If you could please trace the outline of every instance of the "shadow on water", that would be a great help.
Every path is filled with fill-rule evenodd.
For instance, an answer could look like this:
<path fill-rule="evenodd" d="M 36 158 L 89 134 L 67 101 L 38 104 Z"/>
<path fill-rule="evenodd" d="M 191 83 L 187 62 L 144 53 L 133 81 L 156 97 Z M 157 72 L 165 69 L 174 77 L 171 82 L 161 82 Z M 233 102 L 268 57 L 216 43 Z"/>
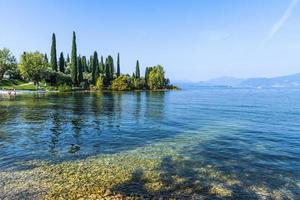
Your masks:
<path fill-rule="evenodd" d="M 265 166 L 259 166 L 255 164 L 260 156 L 258 151 L 252 158 L 243 164 L 243 156 L 254 154 L 246 145 L 242 154 L 232 152 L 232 153 L 220 150 L 212 150 L 209 146 L 219 142 L 221 138 L 217 138 L 205 144 L 199 144 L 188 151 L 202 152 L 204 159 L 190 158 L 186 157 L 182 158 L 164 157 L 161 162 L 160 166 L 156 169 L 159 174 L 159 180 L 161 184 L 161 188 L 153 190 L 147 187 L 154 181 L 146 179 L 142 169 L 138 169 L 132 174 L 132 178 L 126 182 L 113 187 L 112 191 L 118 194 L 120 193 L 125 196 L 133 196 L 137 197 L 141 196 L 153 198 L 154 197 L 161 197 L 183 199 L 200 199 L 204 198 L 215 199 L 295 199 L 300 196 L 300 190 L 295 175 L 300 172 L 289 173 L 287 170 L 281 170 L 273 166 L 269 168 Z M 184 154 L 184 151 L 178 154 Z M 226 157 L 222 157 L 225 153 Z"/>
<path fill-rule="evenodd" d="M 257 143 L 249 140 L 241 142 L 233 138 L 233 136 L 223 134 L 203 143 L 201 143 L 183 148 L 178 154 L 181 157 L 164 157 L 161 161 L 160 166 L 156 169 L 159 174 L 159 180 L 162 184 L 161 188 L 155 190 L 147 189 L 153 180 L 149 180 L 145 178 L 143 170 L 139 169 L 132 174 L 132 178 L 128 181 L 122 184 L 113 187 L 112 191 L 126 195 L 157 197 L 161 197 L 185 199 L 197 198 L 222 199 L 297 199 L 300 195 L 299 183 L 300 179 L 299 169 L 300 158 L 295 155 L 295 157 L 285 155 L 272 149 L 263 149 L 257 148 Z M 296 164 L 290 167 L 290 163 Z M 248 130 L 241 129 L 241 132 Z"/>
<path fill-rule="evenodd" d="M 161 187 L 154 190 L 148 189 L 148 184 L 151 184 L 152 180 L 148 180 L 144 175 L 144 171 L 142 169 L 138 169 L 132 173 L 131 179 L 124 183 L 117 185 L 112 188 L 112 191 L 117 194 L 121 194 L 125 196 L 156 198 L 161 197 L 167 199 L 171 198 L 180 199 L 201 199 L 205 198 L 214 199 L 239 199 L 243 198 L 250 199 L 259 199 L 256 193 L 245 188 L 239 185 L 230 185 L 225 182 L 223 178 L 217 176 L 211 172 L 201 172 L 200 174 L 198 169 L 204 164 L 191 160 L 175 160 L 170 157 L 164 157 L 158 169 L 160 176 L 159 176 Z M 221 188 L 216 189 L 217 185 L 222 185 Z"/>

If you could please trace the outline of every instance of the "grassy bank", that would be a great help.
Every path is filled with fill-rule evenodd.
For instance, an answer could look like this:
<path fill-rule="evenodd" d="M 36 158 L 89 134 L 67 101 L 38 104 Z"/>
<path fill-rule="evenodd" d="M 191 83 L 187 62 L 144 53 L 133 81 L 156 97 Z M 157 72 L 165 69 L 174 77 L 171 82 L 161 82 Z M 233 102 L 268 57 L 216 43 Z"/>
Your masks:
<path fill-rule="evenodd" d="M 4 80 L 0 81 L 0 89 L 9 90 L 14 90 L 12 89 L 21 90 L 36 90 L 36 86 L 31 82 L 27 82 L 20 80 Z"/>

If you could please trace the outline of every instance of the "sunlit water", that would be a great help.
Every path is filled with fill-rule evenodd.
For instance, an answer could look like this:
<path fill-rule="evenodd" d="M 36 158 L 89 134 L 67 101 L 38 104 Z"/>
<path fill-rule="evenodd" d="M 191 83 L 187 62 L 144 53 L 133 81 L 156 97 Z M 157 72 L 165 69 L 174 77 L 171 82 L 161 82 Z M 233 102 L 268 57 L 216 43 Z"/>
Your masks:
<path fill-rule="evenodd" d="M 78 192 L 86 198 L 93 198 L 91 194 L 102 195 L 101 190 L 109 189 L 113 195 L 119 194 L 138 197 L 142 196 L 154 197 L 158 196 L 188 199 L 194 198 L 261 199 L 300 199 L 300 90 L 292 89 L 246 89 L 185 87 L 180 91 L 150 92 L 121 92 L 58 94 L 23 94 L 9 100 L 5 97 L 0 100 L 0 199 L 29 198 L 55 198 L 58 193 L 74 199 Z M 89 188 L 82 191 L 78 188 Z M 78 187 L 75 192 L 72 187 Z"/>

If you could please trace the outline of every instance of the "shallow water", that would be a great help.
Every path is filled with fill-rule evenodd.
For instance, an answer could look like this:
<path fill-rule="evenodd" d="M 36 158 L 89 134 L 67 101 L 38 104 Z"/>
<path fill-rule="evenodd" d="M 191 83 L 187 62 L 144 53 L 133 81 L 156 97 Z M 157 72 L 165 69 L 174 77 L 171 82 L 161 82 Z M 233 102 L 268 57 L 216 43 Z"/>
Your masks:
<path fill-rule="evenodd" d="M 94 198 L 88 195 L 103 196 L 107 188 L 111 192 L 110 197 L 119 194 L 138 197 L 142 195 L 152 197 L 159 196 L 190 199 L 206 197 L 210 198 L 249 199 L 297 199 L 300 195 L 300 90 L 292 89 L 244 89 L 222 88 L 198 88 L 189 86 L 180 91 L 152 92 L 134 92 L 51 94 L 24 94 L 11 99 L 0 99 L 0 198 L 55 198 L 59 195 L 74 199 L 78 197 Z M 81 191 L 82 186 L 87 189 Z M 72 188 L 78 188 L 75 192 Z"/>

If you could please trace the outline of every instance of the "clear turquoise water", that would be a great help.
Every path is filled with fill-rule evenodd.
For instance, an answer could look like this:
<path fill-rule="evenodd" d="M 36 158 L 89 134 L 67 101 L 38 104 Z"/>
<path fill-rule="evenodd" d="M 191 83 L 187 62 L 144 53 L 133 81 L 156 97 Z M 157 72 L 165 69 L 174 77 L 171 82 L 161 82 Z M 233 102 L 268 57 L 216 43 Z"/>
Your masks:
<path fill-rule="evenodd" d="M 182 163 L 174 162 L 168 157 L 162 158 L 164 175 L 177 175 L 185 178 L 192 183 L 198 180 L 194 175 L 193 166 L 211 166 L 223 174 L 229 175 L 240 181 L 240 185 L 232 186 L 233 198 L 258 198 L 260 193 L 250 194 L 249 186 L 262 186 L 270 190 L 280 190 L 282 199 L 295 199 L 300 198 L 300 90 L 294 89 L 244 89 L 222 88 L 202 88 L 187 86 L 180 91 L 152 92 L 82 93 L 68 94 L 33 94 L 21 95 L 9 100 L 4 98 L 0 102 L 0 171 L 5 171 L 11 168 L 22 170 L 17 163 L 35 160 L 42 160 L 60 163 L 66 161 L 80 160 L 99 155 L 113 155 L 132 151 L 146 147 L 160 145 L 176 149 L 175 154 L 186 159 Z M 76 149 L 71 145 L 81 147 Z"/>

